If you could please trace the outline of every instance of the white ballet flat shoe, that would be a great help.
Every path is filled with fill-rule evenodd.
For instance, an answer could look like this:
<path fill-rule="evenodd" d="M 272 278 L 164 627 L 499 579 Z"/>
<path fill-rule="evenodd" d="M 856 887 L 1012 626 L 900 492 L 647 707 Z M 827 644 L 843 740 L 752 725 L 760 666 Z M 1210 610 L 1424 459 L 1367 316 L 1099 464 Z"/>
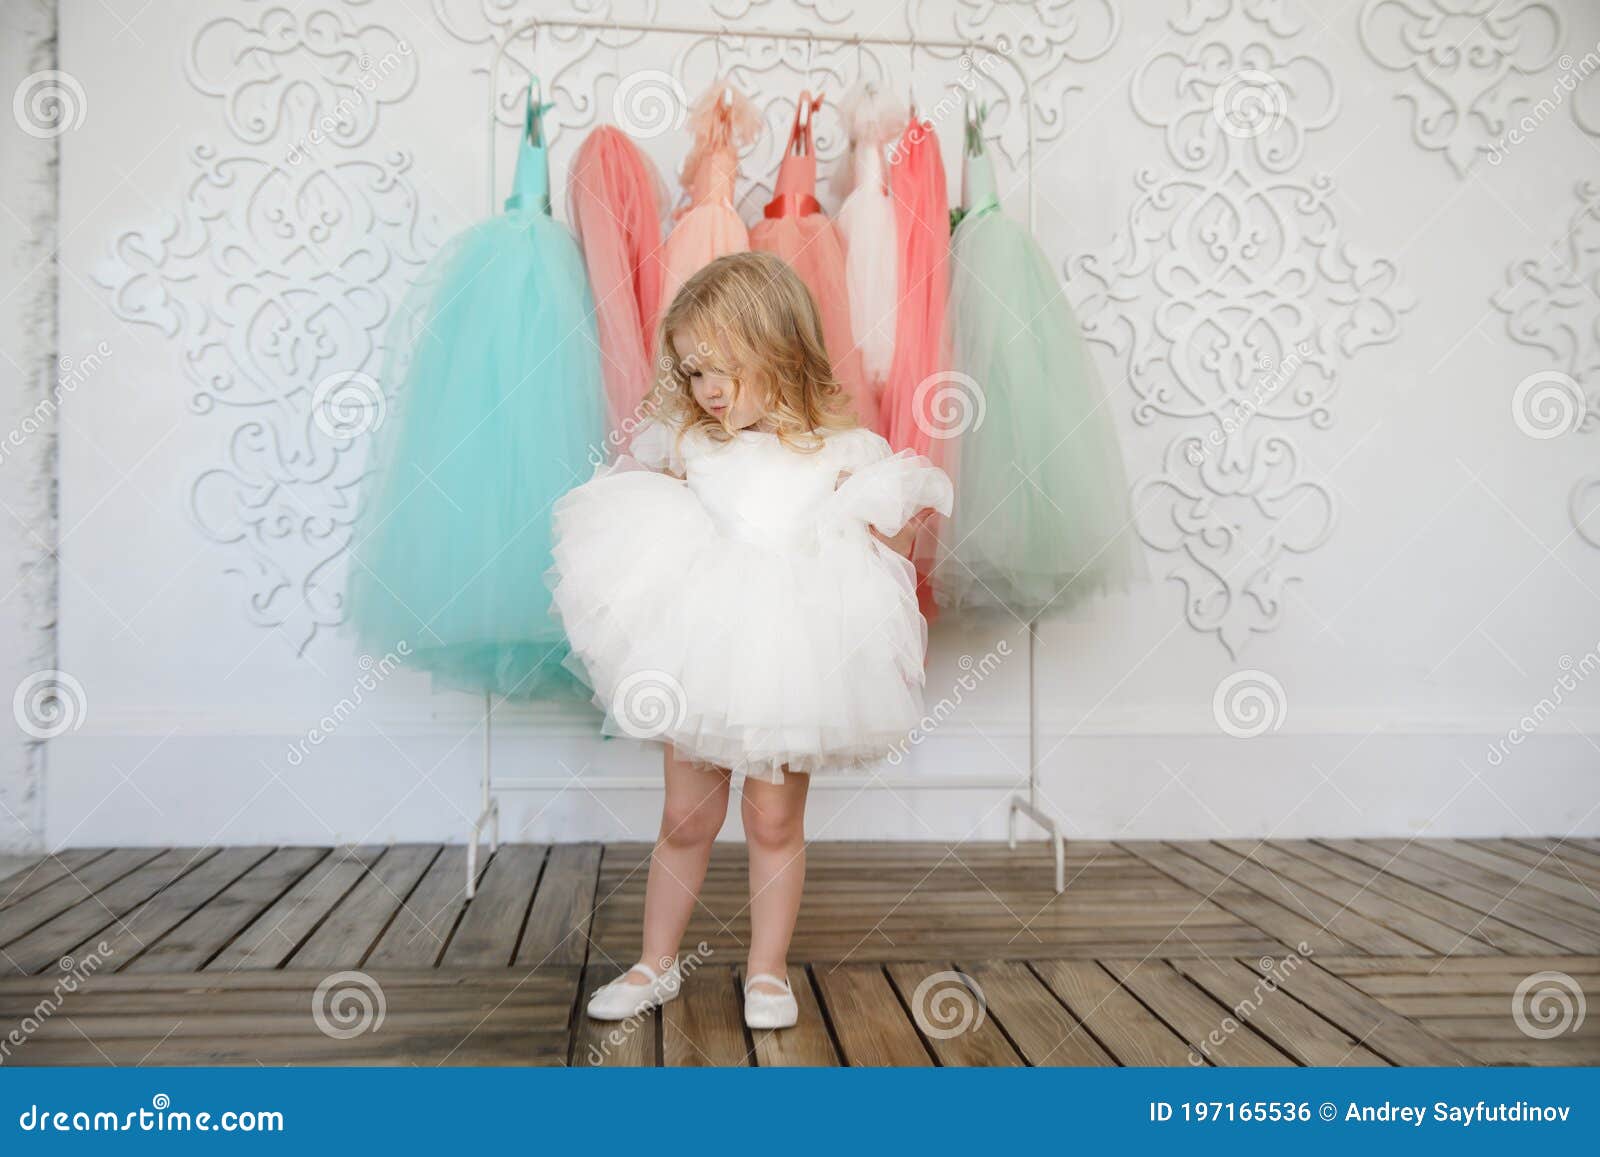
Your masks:
<path fill-rule="evenodd" d="M 744 987 L 744 1017 L 748 1028 L 761 1030 L 787 1028 L 796 1024 L 798 1017 L 798 1004 L 788 981 L 768 973 L 758 973 L 747 978 Z M 784 988 L 782 993 L 752 991 L 752 986 L 758 983 L 766 983 Z"/>
<path fill-rule="evenodd" d="M 661 974 L 644 964 L 636 964 L 627 972 L 604 985 L 593 993 L 586 1007 L 586 1013 L 591 1018 L 604 1021 L 626 1020 L 672 1000 L 678 996 L 683 981 L 678 963 L 674 961 L 673 965 Z M 641 972 L 647 979 L 645 984 L 630 984 L 626 978 L 633 972 Z"/>

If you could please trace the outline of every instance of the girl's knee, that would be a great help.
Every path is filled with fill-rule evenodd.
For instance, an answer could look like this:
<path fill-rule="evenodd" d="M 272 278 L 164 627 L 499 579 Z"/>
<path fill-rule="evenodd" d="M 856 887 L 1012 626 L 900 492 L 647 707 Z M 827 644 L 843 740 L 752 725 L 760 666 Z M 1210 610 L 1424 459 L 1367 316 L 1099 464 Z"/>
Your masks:
<path fill-rule="evenodd" d="M 710 843 L 715 839 L 724 822 L 728 798 L 725 790 L 704 797 L 688 798 L 675 798 L 669 795 L 663 809 L 661 840 L 678 846 L 692 846 Z"/>
<path fill-rule="evenodd" d="M 803 806 L 784 806 L 788 801 L 781 803 L 756 802 L 748 794 L 743 798 L 742 819 L 747 842 L 760 848 L 785 848 L 803 841 L 804 819 Z"/>

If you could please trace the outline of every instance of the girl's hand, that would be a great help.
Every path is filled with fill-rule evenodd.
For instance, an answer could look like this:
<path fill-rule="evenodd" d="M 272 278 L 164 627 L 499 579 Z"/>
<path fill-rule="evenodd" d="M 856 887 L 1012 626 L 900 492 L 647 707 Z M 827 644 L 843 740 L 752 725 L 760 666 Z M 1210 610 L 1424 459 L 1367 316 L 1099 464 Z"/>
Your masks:
<path fill-rule="evenodd" d="M 909 559 L 917 533 L 926 517 L 932 512 L 932 508 L 924 508 L 908 520 L 900 532 L 892 537 L 883 534 L 869 524 L 868 529 L 872 536 L 900 555 Z"/>

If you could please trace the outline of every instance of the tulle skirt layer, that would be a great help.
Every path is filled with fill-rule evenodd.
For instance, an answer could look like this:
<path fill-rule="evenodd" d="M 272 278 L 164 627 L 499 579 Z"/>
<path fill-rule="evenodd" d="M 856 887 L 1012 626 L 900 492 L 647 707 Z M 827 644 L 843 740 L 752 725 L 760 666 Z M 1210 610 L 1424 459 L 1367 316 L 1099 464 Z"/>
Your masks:
<path fill-rule="evenodd" d="M 883 759 L 921 718 L 925 625 L 917 610 L 911 565 L 870 538 L 862 522 L 820 528 L 813 541 L 781 548 L 725 536 L 685 482 L 642 469 L 626 457 L 559 501 L 555 513 L 555 564 L 547 576 L 555 608 L 572 645 L 571 667 L 591 689 L 607 734 L 671 742 L 682 756 L 776 783 L 788 772 L 827 773 L 863 768 Z"/>
<path fill-rule="evenodd" d="M 1069 610 L 1099 591 L 1121 589 L 1145 574 L 1129 502 L 1129 488 L 1112 416 L 1083 337 L 1046 258 L 1024 228 L 997 211 L 963 221 L 953 238 L 948 322 L 955 368 L 974 379 L 982 399 L 982 417 L 959 438 L 958 498 L 942 540 L 933 584 L 941 606 L 964 609 L 1003 608 L 1025 619 Z"/>
<path fill-rule="evenodd" d="M 391 327 L 383 380 L 393 394 L 374 434 L 373 457 L 351 550 L 348 595 L 350 625 L 363 648 L 386 653 L 405 641 L 412 665 L 431 672 L 435 686 L 524 698 L 579 692 L 565 665 L 566 645 L 539 577 L 550 565 L 550 511 L 557 498 L 591 473 L 603 443 L 603 393 L 586 279 L 577 246 L 565 228 L 539 212 L 492 218 L 452 240 L 411 293 Z"/>

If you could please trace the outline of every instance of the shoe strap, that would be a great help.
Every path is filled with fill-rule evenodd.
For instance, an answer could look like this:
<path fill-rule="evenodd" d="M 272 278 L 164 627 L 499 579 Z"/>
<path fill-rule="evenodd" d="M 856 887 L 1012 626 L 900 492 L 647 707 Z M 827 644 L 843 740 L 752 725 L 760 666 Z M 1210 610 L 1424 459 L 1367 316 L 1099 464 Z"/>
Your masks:
<path fill-rule="evenodd" d="M 625 982 L 626 976 L 631 973 L 636 972 L 642 973 L 645 976 L 647 984 L 653 983 L 659 979 L 659 973 L 654 970 L 651 966 L 643 963 L 638 963 L 631 968 L 619 979 Z"/>
<path fill-rule="evenodd" d="M 744 986 L 744 990 L 747 995 L 751 995 L 751 988 L 754 984 L 765 982 L 781 988 L 792 994 L 792 989 L 789 981 L 769 973 L 758 973 L 747 977 Z M 776 995 L 767 993 L 759 993 L 753 995 Z"/>

